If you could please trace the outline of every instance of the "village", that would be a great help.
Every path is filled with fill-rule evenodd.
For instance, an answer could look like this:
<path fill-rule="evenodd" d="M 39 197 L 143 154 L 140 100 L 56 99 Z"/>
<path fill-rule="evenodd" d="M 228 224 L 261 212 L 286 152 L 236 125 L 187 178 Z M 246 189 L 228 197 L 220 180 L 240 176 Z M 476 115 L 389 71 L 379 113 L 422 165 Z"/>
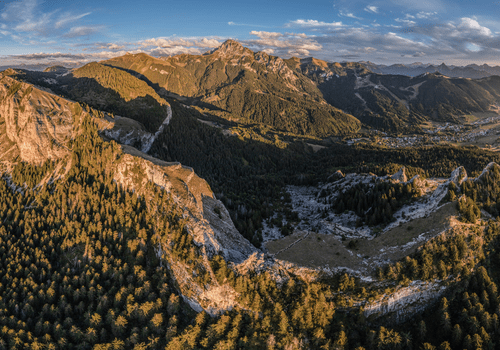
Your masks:
<path fill-rule="evenodd" d="M 450 144 L 464 146 L 475 146 L 492 150 L 497 151 L 500 144 L 500 115 L 496 114 L 491 116 L 479 119 L 473 122 L 462 124 L 445 123 L 441 124 L 434 124 L 430 127 L 423 129 L 423 133 L 410 135 L 396 136 L 390 136 L 384 132 L 376 131 L 375 135 L 371 135 L 367 137 L 349 139 L 345 141 L 348 145 L 352 145 L 360 143 L 373 143 L 391 148 L 430 146 L 440 144 Z"/>

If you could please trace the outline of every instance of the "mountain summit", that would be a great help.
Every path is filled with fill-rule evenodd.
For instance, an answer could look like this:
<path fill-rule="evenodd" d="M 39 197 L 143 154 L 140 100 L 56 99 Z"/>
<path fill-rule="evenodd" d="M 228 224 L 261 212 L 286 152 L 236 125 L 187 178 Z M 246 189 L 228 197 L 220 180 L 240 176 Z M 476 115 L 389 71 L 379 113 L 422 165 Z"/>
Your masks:
<path fill-rule="evenodd" d="M 235 56 L 252 55 L 253 53 L 251 50 L 245 47 L 235 40 L 231 39 L 227 40 L 221 45 L 217 48 L 213 50 L 208 53 L 209 55 L 216 54 L 220 55 L 221 56 Z"/>
<path fill-rule="evenodd" d="M 327 103 L 315 84 L 308 78 L 280 58 L 263 52 L 254 52 L 233 40 L 228 40 L 216 49 L 205 55 L 181 55 L 160 59 L 144 55 L 128 55 L 115 58 L 102 62 L 103 65 L 137 72 L 151 83 L 159 86 L 158 93 L 161 97 L 181 96 L 193 104 L 202 104 L 209 109 L 208 113 L 224 119 L 245 124 L 261 123 L 270 126 L 278 130 L 297 134 L 324 137 L 335 134 L 342 134 L 358 130 L 360 125 L 358 120 Z"/>

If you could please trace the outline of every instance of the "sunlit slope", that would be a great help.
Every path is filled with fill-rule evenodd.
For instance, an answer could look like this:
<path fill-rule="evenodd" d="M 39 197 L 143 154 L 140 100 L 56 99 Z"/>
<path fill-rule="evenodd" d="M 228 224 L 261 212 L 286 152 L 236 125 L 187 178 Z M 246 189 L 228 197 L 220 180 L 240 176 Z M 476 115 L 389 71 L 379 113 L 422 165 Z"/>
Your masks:
<path fill-rule="evenodd" d="M 160 95 L 169 96 L 178 96 L 198 99 L 227 119 L 244 123 L 264 123 L 277 129 L 294 133 L 318 136 L 324 136 L 355 131 L 359 128 L 358 120 L 327 104 L 314 83 L 300 73 L 293 70 L 279 57 L 271 56 L 263 52 L 254 52 L 233 41 L 228 41 L 219 48 L 206 55 L 180 55 L 163 59 L 154 58 L 144 54 L 126 55 L 100 63 L 125 69 L 154 86 Z"/>
<path fill-rule="evenodd" d="M 73 71 L 71 76 L 67 79 L 71 79 L 66 85 L 64 81 L 60 82 L 66 86 L 67 92 L 70 96 L 76 100 L 87 103 L 95 108 L 113 111 L 114 113 L 134 119 L 144 124 L 148 131 L 154 132 L 164 120 L 167 114 L 167 107 L 169 104 L 162 98 L 145 82 L 122 70 L 100 64 L 93 62 Z"/>
<path fill-rule="evenodd" d="M 80 105 L 34 87 L 32 85 L 21 82 L 5 74 L 0 76 L 0 159 L 10 161 L 17 160 L 41 163 L 48 159 L 59 158 L 67 154 L 70 141 L 74 136 L 74 131 L 73 127 L 76 119 L 82 117 L 82 109 Z"/>
<path fill-rule="evenodd" d="M 421 122 L 430 120 L 440 122 L 463 122 L 462 116 L 470 113 L 488 111 L 492 105 L 496 104 L 500 97 L 500 78 L 495 76 L 476 80 L 461 78 L 452 78 L 436 73 L 426 74 L 415 77 L 399 75 L 387 75 L 374 73 L 367 69 L 364 65 L 356 63 L 332 63 L 310 58 L 303 59 L 293 58 L 286 61 L 290 66 L 307 76 L 316 83 L 326 101 L 332 105 L 354 115 L 368 125 L 381 129 L 395 131 L 414 130 Z"/>

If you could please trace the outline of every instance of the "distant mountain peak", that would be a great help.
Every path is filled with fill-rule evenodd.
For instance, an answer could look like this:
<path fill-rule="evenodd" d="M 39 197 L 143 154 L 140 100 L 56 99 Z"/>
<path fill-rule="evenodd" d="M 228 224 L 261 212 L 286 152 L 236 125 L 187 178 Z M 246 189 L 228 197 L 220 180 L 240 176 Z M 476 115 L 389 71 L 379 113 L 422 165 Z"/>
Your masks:
<path fill-rule="evenodd" d="M 217 48 L 208 53 L 211 54 L 217 53 L 217 54 L 225 56 L 238 55 L 248 54 L 252 53 L 252 51 L 236 41 L 231 39 L 228 39 L 221 45 Z"/>
<path fill-rule="evenodd" d="M 232 48 L 243 48 L 243 47 L 238 41 L 231 39 L 227 39 L 220 47 L 219 45 L 219 49 Z"/>

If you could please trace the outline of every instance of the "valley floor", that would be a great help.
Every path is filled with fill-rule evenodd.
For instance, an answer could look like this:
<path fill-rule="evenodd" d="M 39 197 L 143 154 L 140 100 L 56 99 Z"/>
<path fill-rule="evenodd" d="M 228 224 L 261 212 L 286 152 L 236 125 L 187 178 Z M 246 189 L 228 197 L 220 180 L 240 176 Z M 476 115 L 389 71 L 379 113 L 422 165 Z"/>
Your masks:
<path fill-rule="evenodd" d="M 416 219 L 410 222 L 405 223 L 375 237 L 343 240 L 341 236 L 332 234 L 323 234 L 310 231 L 297 231 L 292 235 L 276 240 L 267 242 L 264 247 L 277 258 L 312 268 L 322 267 L 334 270 L 345 270 L 367 278 L 375 274 L 375 268 L 387 265 L 387 263 L 397 261 L 414 252 L 423 243 L 450 228 L 457 214 L 456 202 L 446 204 L 428 217 Z"/>
<path fill-rule="evenodd" d="M 346 140 L 347 144 L 351 145 L 359 143 L 368 143 L 373 142 L 377 144 L 392 148 L 410 147 L 443 144 L 451 144 L 459 146 L 476 146 L 490 150 L 500 151 L 500 114 L 498 114 L 498 109 L 492 109 L 493 111 L 481 113 L 479 112 L 469 116 L 465 116 L 470 122 L 464 124 L 438 123 L 429 122 L 422 126 L 427 133 L 424 135 L 407 135 L 399 137 L 387 136 L 380 136 L 369 138 L 357 138 Z"/>
<path fill-rule="evenodd" d="M 445 203 L 443 201 L 450 183 L 460 181 L 465 175 L 460 168 L 453 172 L 449 179 L 431 179 L 421 180 L 418 176 L 410 180 L 404 181 L 393 179 L 397 175 L 405 177 L 403 170 L 392 177 L 379 177 L 367 174 L 350 174 L 339 180 L 314 187 L 289 186 L 287 190 L 291 194 L 293 210 L 298 214 L 299 222 L 294 224 L 294 232 L 288 236 L 283 236 L 279 228 L 271 224 L 271 220 L 265 220 L 263 233 L 265 249 L 276 258 L 312 268 L 321 268 L 333 271 L 347 271 L 370 281 L 377 268 L 399 260 L 416 251 L 419 246 L 456 225 L 458 213 L 456 201 Z M 352 210 L 337 214 L 329 204 L 350 187 L 360 183 L 370 186 L 380 182 L 409 185 L 413 184 L 419 189 L 420 197 L 413 199 L 394 213 L 392 222 L 388 224 L 372 226 L 365 225 L 359 226 L 359 218 Z M 325 192 L 331 193 L 330 197 L 321 196 Z"/>

